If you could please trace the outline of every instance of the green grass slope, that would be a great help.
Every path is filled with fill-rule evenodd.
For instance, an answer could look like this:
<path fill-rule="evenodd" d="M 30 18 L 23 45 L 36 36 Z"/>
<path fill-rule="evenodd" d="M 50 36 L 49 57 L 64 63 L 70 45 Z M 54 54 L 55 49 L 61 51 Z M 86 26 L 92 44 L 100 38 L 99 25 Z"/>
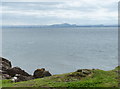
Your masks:
<path fill-rule="evenodd" d="M 105 71 L 97 69 L 95 70 L 91 70 L 91 74 L 90 74 L 86 76 L 82 74 L 79 72 L 73 72 L 64 74 L 49 76 L 51 77 L 40 78 L 32 80 L 21 82 L 13 83 L 9 80 L 3 80 L 2 83 L 2 87 L 118 87 L 118 81 L 120 78 L 120 76 L 118 76 L 118 69 L 120 69 L 120 67 L 118 67 L 113 70 L 109 71 Z"/>

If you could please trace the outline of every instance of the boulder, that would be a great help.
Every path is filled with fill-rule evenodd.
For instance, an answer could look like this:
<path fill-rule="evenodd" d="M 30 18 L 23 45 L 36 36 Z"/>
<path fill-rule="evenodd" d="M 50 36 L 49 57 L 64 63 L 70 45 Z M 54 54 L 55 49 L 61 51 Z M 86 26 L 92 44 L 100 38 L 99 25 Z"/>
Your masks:
<path fill-rule="evenodd" d="M 38 69 L 34 71 L 33 77 L 36 78 L 41 78 L 49 76 L 50 76 L 52 75 L 48 72 L 50 71 L 46 71 L 45 68 L 40 68 L 42 69 Z"/>
<path fill-rule="evenodd" d="M 13 77 L 17 74 L 19 74 L 25 76 L 31 76 L 29 74 L 20 68 L 18 67 L 14 67 L 6 70 L 8 75 L 12 76 Z"/>
<path fill-rule="evenodd" d="M 38 69 L 34 71 L 33 77 L 36 78 L 42 78 L 44 76 L 42 75 L 45 70 L 44 68 L 40 68 L 42 69 Z"/>
<path fill-rule="evenodd" d="M 43 77 L 52 76 L 50 72 L 48 71 L 44 71 L 43 73 Z"/>
<path fill-rule="evenodd" d="M 80 72 L 87 75 L 90 74 L 91 74 L 91 70 L 89 69 L 80 69 L 75 72 Z"/>

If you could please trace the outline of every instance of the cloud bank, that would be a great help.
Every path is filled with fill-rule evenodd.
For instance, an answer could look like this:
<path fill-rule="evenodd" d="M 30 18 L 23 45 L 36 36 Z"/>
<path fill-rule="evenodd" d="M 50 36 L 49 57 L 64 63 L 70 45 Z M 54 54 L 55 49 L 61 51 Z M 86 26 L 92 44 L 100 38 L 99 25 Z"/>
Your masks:
<path fill-rule="evenodd" d="M 62 1 L 53 0 L 50 2 L 47 1 L 49 0 L 44 1 L 36 0 L 29 0 L 29 2 L 20 2 L 24 0 L 19 0 L 19 2 L 15 2 L 13 1 L 15 0 L 5 0 L 7 1 L 2 1 L 2 11 L 0 11 L 0 14 L 2 14 L 2 18 L 3 20 L 2 24 L 5 25 L 44 25 L 49 24 L 64 23 L 77 24 L 81 25 L 85 25 L 92 24 L 90 25 L 97 24 L 117 24 L 118 10 L 118 1 L 114 0 L 76 0 L 66 0 Z"/>

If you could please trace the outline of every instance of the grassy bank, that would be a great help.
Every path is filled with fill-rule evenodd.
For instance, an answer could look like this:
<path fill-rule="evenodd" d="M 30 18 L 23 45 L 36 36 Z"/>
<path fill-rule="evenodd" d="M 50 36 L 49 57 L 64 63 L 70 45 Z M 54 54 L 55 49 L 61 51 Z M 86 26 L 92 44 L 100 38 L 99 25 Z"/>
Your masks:
<path fill-rule="evenodd" d="M 50 77 L 41 78 L 28 81 L 13 83 L 9 80 L 3 80 L 2 82 L 2 86 L 5 87 L 118 87 L 118 79 L 120 79 L 120 76 L 118 76 L 118 69 L 120 69 L 120 67 L 118 67 L 113 70 L 108 71 L 98 70 L 100 69 L 91 70 L 91 74 L 90 74 L 87 76 L 81 75 L 81 73 L 79 72 L 74 72 L 63 74 L 50 76 Z"/>

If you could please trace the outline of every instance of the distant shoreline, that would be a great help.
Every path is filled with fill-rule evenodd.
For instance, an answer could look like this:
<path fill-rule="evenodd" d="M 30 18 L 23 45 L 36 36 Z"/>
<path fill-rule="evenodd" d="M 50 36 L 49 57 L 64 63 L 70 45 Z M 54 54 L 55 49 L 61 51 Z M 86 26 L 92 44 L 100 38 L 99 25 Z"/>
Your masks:
<path fill-rule="evenodd" d="M 80 25 L 74 24 L 62 23 L 64 24 L 60 24 L 46 25 L 5 25 L 1 27 L 4 28 L 66 28 L 79 27 L 118 27 L 118 25 L 117 24 L 113 25 L 105 25 L 101 24 L 95 25 Z"/>

